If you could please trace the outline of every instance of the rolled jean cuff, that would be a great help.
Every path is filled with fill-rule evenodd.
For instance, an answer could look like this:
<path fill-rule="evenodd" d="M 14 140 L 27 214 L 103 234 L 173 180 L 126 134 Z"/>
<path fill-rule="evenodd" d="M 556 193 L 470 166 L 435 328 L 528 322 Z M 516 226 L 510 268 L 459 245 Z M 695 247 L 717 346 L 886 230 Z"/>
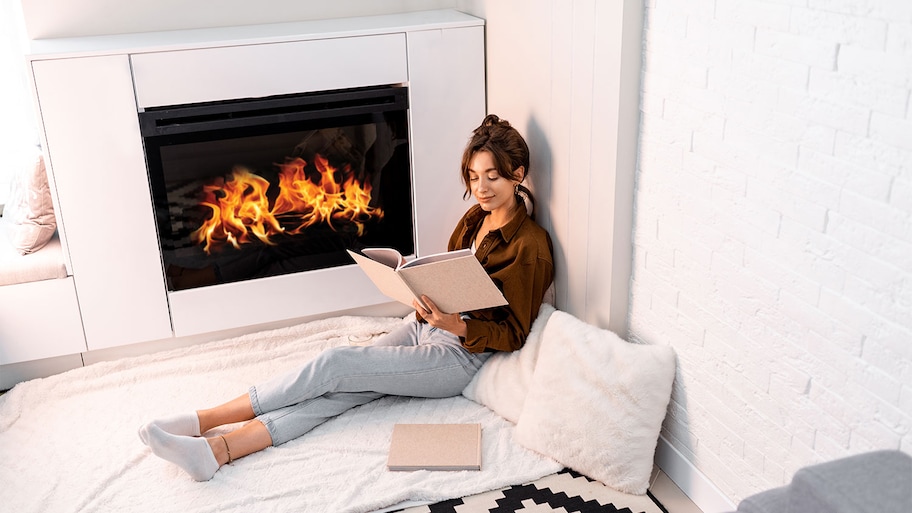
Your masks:
<path fill-rule="evenodd" d="M 259 416 L 264 413 L 260 407 L 255 385 L 250 387 L 248 392 L 251 405 L 254 412 L 255 416 Z"/>
<path fill-rule="evenodd" d="M 273 446 L 279 445 L 285 441 L 275 442 L 280 439 L 271 418 L 261 418 L 264 413 L 260 407 L 255 385 L 249 388 L 249 396 L 252 408 L 255 415 L 255 419 L 262 423 L 269 433 Z"/>

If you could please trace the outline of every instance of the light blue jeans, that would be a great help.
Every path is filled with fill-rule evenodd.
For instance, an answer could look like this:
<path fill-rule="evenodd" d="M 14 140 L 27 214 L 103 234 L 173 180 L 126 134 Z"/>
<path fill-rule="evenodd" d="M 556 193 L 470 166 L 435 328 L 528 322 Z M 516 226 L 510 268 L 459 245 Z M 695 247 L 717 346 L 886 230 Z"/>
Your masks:
<path fill-rule="evenodd" d="M 249 395 L 257 419 L 265 425 L 272 438 L 273 445 L 279 445 L 301 436 L 326 421 L 350 409 L 386 395 L 432 398 L 444 398 L 460 394 L 491 353 L 472 354 L 462 347 L 457 336 L 424 323 L 411 322 L 379 338 L 371 346 L 341 346 L 328 349 L 302 367 L 250 388 Z"/>

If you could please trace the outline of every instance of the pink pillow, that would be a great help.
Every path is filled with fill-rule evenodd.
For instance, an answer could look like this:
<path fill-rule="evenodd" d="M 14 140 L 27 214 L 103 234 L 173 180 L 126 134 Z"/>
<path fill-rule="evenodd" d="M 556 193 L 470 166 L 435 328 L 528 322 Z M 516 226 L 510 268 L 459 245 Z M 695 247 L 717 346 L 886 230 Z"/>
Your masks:
<path fill-rule="evenodd" d="M 34 165 L 25 169 L 14 178 L 9 204 L 4 208 L 4 215 L 13 226 L 9 231 L 10 242 L 15 250 L 24 255 L 38 251 L 49 242 L 56 230 L 56 220 L 43 156 L 39 154 Z"/>

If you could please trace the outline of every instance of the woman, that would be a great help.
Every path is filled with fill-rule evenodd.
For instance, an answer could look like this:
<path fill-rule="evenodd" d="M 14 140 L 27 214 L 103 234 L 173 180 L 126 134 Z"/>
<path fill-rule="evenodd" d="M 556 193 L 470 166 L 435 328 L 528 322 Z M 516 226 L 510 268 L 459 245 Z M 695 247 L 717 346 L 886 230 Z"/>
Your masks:
<path fill-rule="evenodd" d="M 506 121 L 489 114 L 474 132 L 462 158 L 462 177 L 466 187 L 465 197 L 471 194 L 477 201 L 459 221 L 448 243 L 449 250 L 470 248 L 508 300 L 507 306 L 460 313 L 441 312 L 430 297 L 421 296 L 428 309 L 415 302 L 416 320 L 378 339 L 372 346 L 335 346 L 300 368 L 249 389 L 248 393 L 217 407 L 154 420 L 139 428 L 140 438 L 160 457 L 176 464 L 198 481 L 210 480 L 220 466 L 238 458 L 295 439 L 334 416 L 385 395 L 438 398 L 459 395 L 492 352 L 511 351 L 521 348 L 553 277 L 552 247 L 550 237 L 530 216 L 531 194 L 521 184 L 529 170 L 529 150 L 521 135 Z M 251 420 L 228 435 L 209 438 L 199 436 L 214 427 Z"/>

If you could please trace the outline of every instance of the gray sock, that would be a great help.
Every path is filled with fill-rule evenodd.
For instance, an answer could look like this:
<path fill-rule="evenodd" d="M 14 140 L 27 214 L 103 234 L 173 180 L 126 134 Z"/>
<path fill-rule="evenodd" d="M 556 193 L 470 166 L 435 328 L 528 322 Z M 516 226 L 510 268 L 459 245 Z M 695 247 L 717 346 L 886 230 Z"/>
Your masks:
<path fill-rule="evenodd" d="M 154 425 L 169 434 L 184 436 L 201 436 L 198 414 L 195 411 L 189 412 L 156 419 L 142 426 L 139 431 L 139 435 L 144 444 L 148 445 L 148 442 L 146 433 L 149 426 Z"/>
<path fill-rule="evenodd" d="M 149 426 L 145 431 L 149 446 L 154 454 L 179 466 L 193 478 L 197 481 L 207 481 L 213 477 L 219 466 L 206 438 L 174 435 L 166 432 L 154 424 Z"/>

